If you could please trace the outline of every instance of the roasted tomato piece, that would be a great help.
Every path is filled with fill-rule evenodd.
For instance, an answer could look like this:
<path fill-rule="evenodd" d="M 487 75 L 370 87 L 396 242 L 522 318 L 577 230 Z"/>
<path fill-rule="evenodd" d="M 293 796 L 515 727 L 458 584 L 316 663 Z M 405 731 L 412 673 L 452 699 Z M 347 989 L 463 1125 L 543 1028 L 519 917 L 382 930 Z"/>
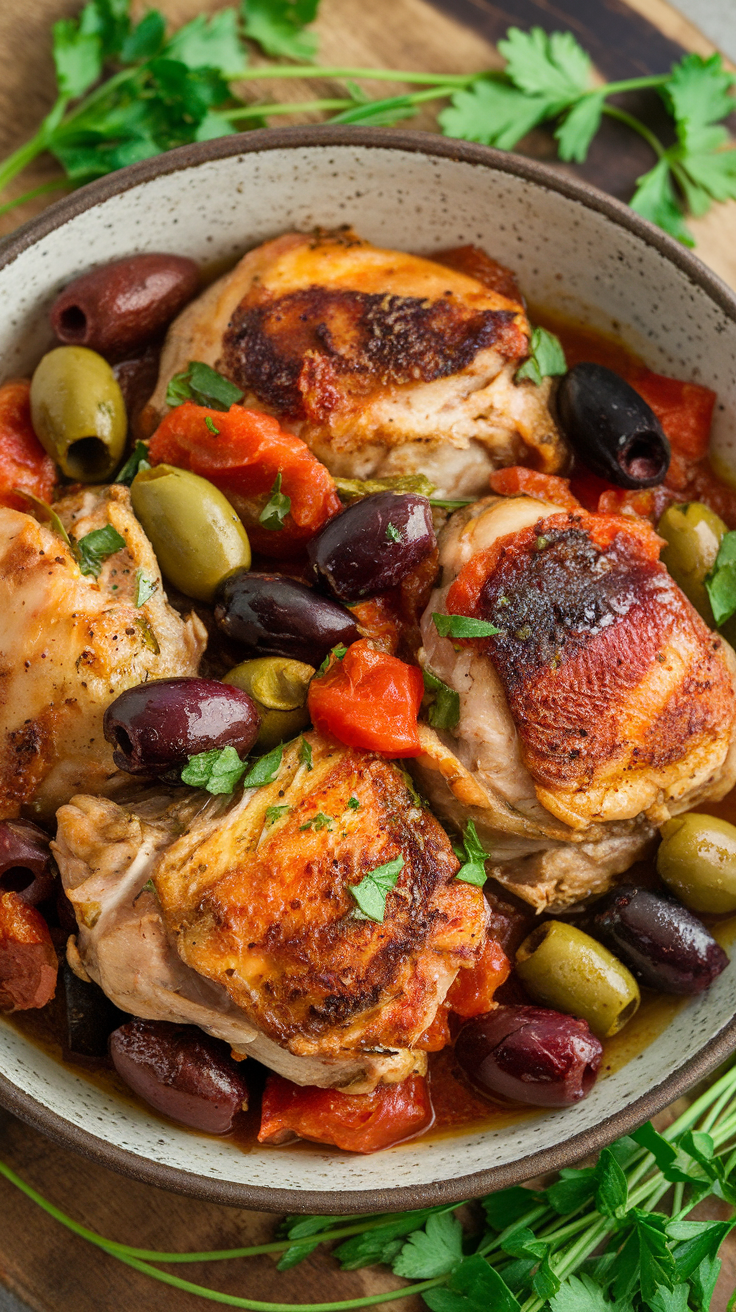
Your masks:
<path fill-rule="evenodd" d="M 570 480 L 554 475 L 545 474 L 520 466 L 511 466 L 493 472 L 490 476 L 491 489 L 501 495 L 517 495 L 522 494 L 555 504 L 565 509 L 577 509 L 580 503 L 570 489 Z"/>
<path fill-rule="evenodd" d="M 699 384 L 685 382 L 658 374 L 642 368 L 629 376 L 629 382 L 655 413 L 674 450 L 693 461 L 701 460 L 707 455 L 716 394 L 711 390 Z"/>
<path fill-rule="evenodd" d="M 7 1012 L 42 1007 L 54 996 L 57 977 L 57 957 L 46 922 L 36 908 L 27 904 L 19 893 L 9 891 L 0 896 L 0 1010 Z"/>
<path fill-rule="evenodd" d="M 438 1008 L 434 1020 L 417 1042 L 417 1046 L 423 1050 L 433 1052 L 442 1050 L 451 1040 L 449 1017 L 451 1013 L 465 1019 L 486 1013 L 491 1009 L 496 991 L 507 979 L 511 970 L 511 963 L 499 942 L 488 938 L 474 967 L 460 969 L 445 998 Z"/>
<path fill-rule="evenodd" d="M 425 691 L 421 670 L 383 652 L 376 651 L 368 640 L 362 639 L 350 645 L 342 660 L 335 659 L 323 676 L 312 680 L 308 697 L 308 706 L 314 727 L 350 746 L 378 752 L 390 758 L 415 756 L 420 750 L 417 723 L 418 712 Z"/>
<path fill-rule="evenodd" d="M 413 1075 L 399 1083 L 378 1086 L 371 1094 L 351 1095 L 338 1090 L 299 1086 L 278 1075 L 270 1074 L 263 1094 L 259 1142 L 276 1145 L 287 1142 L 295 1136 L 313 1141 L 332 1144 L 349 1151 L 370 1153 L 412 1138 L 429 1128 L 434 1118 L 427 1084 L 423 1076 Z"/>
<path fill-rule="evenodd" d="M 167 414 L 151 439 L 149 450 L 152 463 L 169 463 L 205 477 L 228 496 L 246 526 L 253 547 L 267 556 L 281 558 L 291 556 L 342 508 L 332 476 L 302 440 L 283 430 L 275 418 L 234 404 L 227 413 L 185 402 Z M 280 494 L 291 503 L 281 526 L 265 527 L 260 518 L 280 474 Z"/>
<path fill-rule="evenodd" d="M 26 380 L 13 380 L 0 387 L 0 504 L 20 510 L 28 511 L 28 501 L 13 489 L 22 489 L 45 501 L 49 500 L 57 477 L 54 462 L 45 452 L 32 427 L 30 407 L 30 383 Z"/>

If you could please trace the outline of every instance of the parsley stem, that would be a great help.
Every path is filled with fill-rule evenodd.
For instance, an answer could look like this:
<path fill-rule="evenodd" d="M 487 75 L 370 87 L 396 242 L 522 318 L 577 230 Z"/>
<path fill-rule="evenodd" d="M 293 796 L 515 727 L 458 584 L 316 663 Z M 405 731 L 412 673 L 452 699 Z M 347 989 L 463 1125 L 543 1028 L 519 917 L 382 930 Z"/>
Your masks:
<path fill-rule="evenodd" d="M 237 109 L 225 111 L 222 116 L 233 122 L 254 118 L 277 115 L 313 112 L 328 110 L 339 110 L 356 106 L 356 101 L 349 99 L 322 99 L 304 102 L 261 104 L 248 105 Z"/>
<path fill-rule="evenodd" d="M 603 109 L 604 114 L 625 124 L 638 133 L 651 147 L 660 160 L 665 154 L 665 150 L 661 143 L 654 133 L 640 120 L 626 111 L 617 107 L 604 104 Z"/>
<path fill-rule="evenodd" d="M 251 67 L 233 75 L 224 74 L 226 81 L 241 81 L 277 78 L 326 79 L 341 79 L 348 78 L 381 81 L 392 81 L 410 83 L 445 85 L 453 87 L 453 89 L 464 88 L 485 74 L 436 74 L 383 69 L 350 68 L 307 66 L 276 66 Z"/>
<path fill-rule="evenodd" d="M 604 89 L 606 96 L 639 89 L 656 88 L 665 84 L 672 75 L 668 74 L 645 76 L 614 82 L 606 83 L 603 87 L 591 89 L 591 95 Z"/>
<path fill-rule="evenodd" d="M 71 179 L 65 177 L 53 179 L 34 188 L 10 201 L 0 206 L 0 217 L 14 208 L 43 194 L 56 190 L 67 188 L 73 188 L 75 184 Z"/>

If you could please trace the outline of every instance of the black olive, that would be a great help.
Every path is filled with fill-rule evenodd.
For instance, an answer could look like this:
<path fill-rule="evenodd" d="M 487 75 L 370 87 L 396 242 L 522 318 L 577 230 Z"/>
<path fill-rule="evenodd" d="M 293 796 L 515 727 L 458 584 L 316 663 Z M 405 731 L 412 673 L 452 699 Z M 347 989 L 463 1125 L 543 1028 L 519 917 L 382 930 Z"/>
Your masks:
<path fill-rule="evenodd" d="M 174 677 L 140 684 L 121 693 L 108 707 L 103 718 L 103 731 L 106 739 L 114 745 L 113 759 L 118 767 L 132 774 L 162 775 L 186 763 L 189 757 L 202 752 L 231 745 L 243 756 L 247 755 L 258 736 L 260 717 L 253 699 L 242 690 L 215 680 L 192 677 Z"/>
<path fill-rule="evenodd" d="M 347 646 L 361 636 L 349 611 L 330 598 L 320 595 L 302 583 L 286 576 L 253 572 L 242 569 L 229 574 L 217 589 L 215 620 L 225 635 L 242 646 L 244 652 L 254 656 L 280 655 L 318 667 L 333 647 L 341 643 Z"/>
<path fill-rule="evenodd" d="M 643 984 L 668 994 L 691 995 L 707 989 L 728 963 L 727 954 L 695 915 L 673 899 L 651 891 L 630 886 L 618 886 L 596 908 L 592 920 L 592 933 L 601 938 L 629 967 Z"/>
<path fill-rule="evenodd" d="M 385 591 L 398 585 L 436 546 L 431 507 L 426 497 L 410 493 L 380 492 L 358 500 L 332 519 L 309 544 L 307 552 L 316 582 L 344 602 L 355 602 L 364 597 Z"/>
<path fill-rule="evenodd" d="M 560 1107 L 570 1105 L 586 1097 L 594 1085 L 602 1056 L 602 1046 L 585 1021 L 555 1011 L 533 1006 L 498 1006 L 492 1012 L 470 1019 L 460 1029 L 455 1046 L 455 1057 L 468 1080 L 483 1093 L 537 1106 Z"/>
<path fill-rule="evenodd" d="M 619 375 L 601 365 L 585 362 L 576 365 L 561 379 L 557 394 L 557 407 L 560 424 L 577 458 L 596 474 L 610 482 L 627 489 L 648 488 L 662 483 L 668 471 L 670 460 L 670 445 L 655 414 L 639 394 Z"/>

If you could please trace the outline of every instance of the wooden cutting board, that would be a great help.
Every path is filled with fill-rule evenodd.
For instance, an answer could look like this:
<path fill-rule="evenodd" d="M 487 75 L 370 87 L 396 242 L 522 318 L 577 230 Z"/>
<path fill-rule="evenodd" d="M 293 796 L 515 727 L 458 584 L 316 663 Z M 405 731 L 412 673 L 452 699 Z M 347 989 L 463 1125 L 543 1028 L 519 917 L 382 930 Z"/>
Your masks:
<path fill-rule="evenodd" d="M 549 30 L 570 29 L 592 54 L 604 79 L 663 72 L 686 49 L 711 54 L 712 44 L 663 0 L 498 0 L 323 0 L 318 30 L 323 63 L 458 72 L 481 70 L 501 63 L 493 44 L 512 22 L 524 27 L 537 23 Z M 0 1113 L 0 1157 L 41 1192 L 84 1224 L 108 1236 L 141 1247 L 199 1251 L 262 1242 L 273 1235 L 274 1217 L 183 1198 L 121 1177 L 53 1143 L 5 1113 Z M 0 1178 L 0 1280 L 38 1312 L 194 1312 L 206 1303 L 140 1276 L 71 1235 Z M 54 96 L 48 28 L 55 19 L 77 12 L 81 0 L 0 0 L 0 158 L 32 136 Z M 383 1272 L 340 1273 L 333 1262 L 317 1253 L 291 1272 L 278 1274 L 271 1258 L 176 1269 L 186 1278 L 254 1299 L 300 1303 L 351 1298 L 396 1288 L 398 1282 Z M 585 166 L 558 165 L 627 200 L 637 176 L 652 165 L 646 146 L 616 124 L 606 123 Z M 736 288 L 736 201 L 692 223 L 700 257 Z M 0 202 L 61 176 L 53 160 L 41 157 Z M 200 11 L 218 8 L 223 0 L 157 0 L 175 26 Z M 723 1312 L 736 1282 L 736 1238 L 726 1255 L 713 1312 Z M 333 85 L 293 81 L 277 93 L 294 101 L 340 93 Z M 43 209 L 49 197 L 39 197 L 0 217 L 0 236 Z M 527 153 L 555 164 L 553 141 L 540 130 L 523 142 Z M 250 85 L 249 96 L 273 98 L 274 84 Z M 419 1312 L 419 1300 L 379 1305 Z M 410 126 L 432 128 L 434 119 L 428 111 Z M 645 101 L 643 113 L 656 112 L 656 106 Z M 385 95 L 385 83 L 367 89 Z"/>

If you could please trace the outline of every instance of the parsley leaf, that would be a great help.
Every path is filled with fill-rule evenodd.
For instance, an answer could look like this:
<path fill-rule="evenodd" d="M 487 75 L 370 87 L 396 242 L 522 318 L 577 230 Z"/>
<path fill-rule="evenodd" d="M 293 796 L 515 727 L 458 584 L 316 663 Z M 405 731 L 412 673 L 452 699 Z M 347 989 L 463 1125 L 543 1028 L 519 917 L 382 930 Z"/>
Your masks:
<path fill-rule="evenodd" d="M 224 411 L 243 399 L 244 392 L 210 366 L 200 361 L 192 361 L 186 370 L 172 377 L 167 387 L 166 402 L 171 408 L 190 400 L 199 405 Z"/>
<path fill-rule="evenodd" d="M 457 637 L 477 637 L 492 636 L 502 631 L 489 622 L 461 615 L 449 615 L 437 613 L 433 613 L 432 618 L 438 633 L 442 636 Z"/>
<path fill-rule="evenodd" d="M 358 905 L 359 910 L 353 912 L 354 919 L 368 919 L 378 923 L 383 923 L 385 915 L 386 899 L 388 892 L 394 888 L 404 865 L 404 855 L 401 855 L 369 872 L 357 885 L 350 886 L 349 890 Z"/>
<path fill-rule="evenodd" d="M 595 1203 L 601 1215 L 621 1220 L 626 1214 L 628 1202 L 628 1186 L 624 1172 L 609 1148 L 603 1148 L 595 1171 L 596 1183 Z"/>
<path fill-rule="evenodd" d="M 430 698 L 428 713 L 429 724 L 436 728 L 451 730 L 458 725 L 460 714 L 460 697 L 458 692 L 451 688 L 430 670 L 426 668 L 422 670 L 425 689 Z"/>
<path fill-rule="evenodd" d="M 356 810 L 360 809 L 360 803 L 358 798 L 354 795 L 349 798 L 347 803 L 347 807 L 352 810 Z"/>
<path fill-rule="evenodd" d="M 182 782 L 193 787 L 204 788 L 213 795 L 232 793 L 243 774 L 246 768 L 234 747 L 229 745 L 223 748 L 217 748 L 203 752 L 191 757 L 181 773 Z"/>
<path fill-rule="evenodd" d="M 274 823 L 293 808 L 288 804 L 282 804 L 267 807 L 265 813 L 266 821 L 270 824 Z"/>
<path fill-rule="evenodd" d="M 120 54 L 122 64 L 131 64 L 151 58 L 159 53 L 164 41 L 166 30 L 166 21 L 163 14 L 156 10 L 150 10 L 128 34 L 123 43 Z"/>
<path fill-rule="evenodd" d="M 463 1259 L 462 1246 L 463 1232 L 461 1224 L 452 1212 L 428 1216 L 424 1230 L 418 1230 L 411 1234 L 392 1266 L 394 1274 L 409 1279 L 421 1279 L 430 1278 L 448 1273 Z"/>
<path fill-rule="evenodd" d="M 257 759 L 243 779 L 243 787 L 246 788 L 262 786 L 274 782 L 278 776 L 283 756 L 283 744 L 279 745 L 266 754 Z"/>
<path fill-rule="evenodd" d="M 525 379 L 529 379 L 539 386 L 544 377 L 564 375 L 567 371 L 567 364 L 561 343 L 555 335 L 543 328 L 537 327 L 532 330 L 529 356 L 516 372 L 514 380 L 516 384 Z"/>
<path fill-rule="evenodd" d="M 143 569 L 137 569 L 135 579 L 135 588 L 134 605 L 138 608 L 142 607 L 154 594 L 158 588 L 158 583 L 147 576 Z"/>
<path fill-rule="evenodd" d="M 304 823 L 299 826 L 300 831 L 304 831 L 312 829 L 319 832 L 323 829 L 332 830 L 334 822 L 333 818 L 321 812 L 319 812 Z"/>
<path fill-rule="evenodd" d="M 552 1208 L 561 1215 L 565 1215 L 576 1210 L 593 1198 L 596 1186 L 596 1174 L 594 1168 L 563 1168 L 560 1172 L 560 1179 L 546 1190 L 546 1198 Z"/>
<path fill-rule="evenodd" d="M 512 26 L 508 31 L 505 39 L 498 42 L 499 52 L 507 59 L 506 74 L 515 85 L 530 95 L 542 95 L 565 102 L 575 100 L 590 87 L 591 60 L 570 32 L 555 32 L 548 34 L 538 26 L 526 32 Z"/>
<path fill-rule="evenodd" d="M 299 756 L 300 763 L 306 765 L 308 773 L 313 769 L 312 756 L 312 746 L 302 734 L 300 743 Z"/>
<path fill-rule="evenodd" d="M 244 70 L 247 61 L 241 44 L 237 11 L 232 8 L 226 8 L 208 16 L 200 14 L 176 32 L 166 45 L 165 54 L 170 58 L 181 62 L 191 69 L 206 67 L 215 68 L 229 79 L 234 79 Z"/>
<path fill-rule="evenodd" d="M 404 1237 L 415 1230 L 419 1230 L 433 1211 L 446 1210 L 438 1208 L 386 1215 L 386 1224 L 350 1238 L 333 1250 L 332 1256 L 338 1259 L 342 1270 L 353 1270 L 380 1262 L 390 1264 L 402 1249 Z"/>
<path fill-rule="evenodd" d="M 520 1312 L 520 1305 L 499 1273 L 490 1266 L 482 1257 L 476 1255 L 464 1259 L 452 1273 L 445 1287 L 422 1290 L 422 1297 L 433 1312 L 491 1312 Z"/>
<path fill-rule="evenodd" d="M 566 115 L 555 131 L 555 137 L 558 143 L 558 152 L 561 159 L 567 161 L 584 162 L 592 140 L 599 128 L 605 101 L 605 92 L 589 94 L 580 99 Z"/>
<path fill-rule="evenodd" d="M 333 660 L 342 660 L 347 652 L 347 648 L 343 643 L 335 645 L 323 660 L 317 671 L 316 678 L 322 675 L 327 671 Z"/>
<path fill-rule="evenodd" d="M 317 17 L 319 0 L 243 0 L 241 10 L 246 36 L 259 44 L 266 54 L 276 58 L 285 58 L 300 62 L 308 62 L 313 59 L 317 48 L 317 37 L 303 29 Z"/>
<path fill-rule="evenodd" d="M 80 571 L 84 575 L 91 575 L 97 578 L 101 571 L 102 565 L 107 558 L 127 545 L 125 539 L 110 523 L 101 528 L 93 530 L 75 543 L 73 547 L 74 554 L 79 564 Z"/>
<path fill-rule="evenodd" d="M 401 543 L 403 539 L 401 532 L 393 523 L 389 522 L 386 528 L 386 538 L 395 543 Z"/>
<path fill-rule="evenodd" d="M 74 19 L 59 19 L 52 25 L 53 56 L 58 86 L 61 94 L 71 99 L 81 97 L 87 89 L 99 79 L 102 71 L 102 54 L 100 38 L 96 33 L 84 30 L 83 24 Z"/>
<path fill-rule="evenodd" d="M 694 246 L 694 240 L 686 225 L 674 190 L 668 160 L 664 157 L 648 172 L 638 178 L 636 190 L 629 203 L 632 209 L 688 246 Z"/>
<path fill-rule="evenodd" d="M 551 1312 L 612 1312 L 612 1306 L 607 1300 L 601 1287 L 588 1275 L 568 1277 L 561 1285 L 559 1291 L 550 1298 Z"/>
<path fill-rule="evenodd" d="M 148 445 L 142 441 L 137 441 L 133 451 L 119 472 L 115 481 L 130 487 L 139 470 L 148 469 L 152 466 L 148 460 Z"/>
<path fill-rule="evenodd" d="M 463 845 L 465 860 L 455 876 L 456 881 L 465 882 L 480 887 L 484 885 L 487 877 L 485 867 L 485 862 L 490 856 L 481 843 L 478 837 L 474 822 L 470 820 L 463 835 Z"/>
<path fill-rule="evenodd" d="M 736 531 L 731 530 L 726 533 L 721 541 L 717 557 L 711 570 L 705 581 L 705 585 L 714 615 L 716 625 L 720 627 L 736 612 Z"/>
<path fill-rule="evenodd" d="M 269 499 L 259 516 L 259 522 L 267 529 L 273 531 L 281 531 L 285 526 L 284 521 L 291 508 L 291 498 L 281 492 L 282 475 L 279 471 L 271 489 Z"/>
<path fill-rule="evenodd" d="M 554 113 L 559 103 L 544 97 L 529 95 L 503 81 L 479 79 L 467 89 L 460 90 L 453 95 L 450 106 L 439 113 L 438 120 L 445 135 L 511 150 L 527 133 Z"/>

